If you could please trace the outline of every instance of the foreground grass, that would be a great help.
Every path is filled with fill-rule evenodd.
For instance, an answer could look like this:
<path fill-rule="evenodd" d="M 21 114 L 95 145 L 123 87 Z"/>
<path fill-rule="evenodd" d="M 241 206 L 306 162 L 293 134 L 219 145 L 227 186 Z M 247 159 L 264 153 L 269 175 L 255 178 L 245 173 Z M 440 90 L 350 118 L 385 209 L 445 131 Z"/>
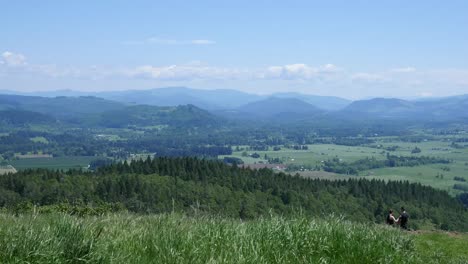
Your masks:
<path fill-rule="evenodd" d="M 430 263 L 431 259 L 423 258 L 417 251 L 413 236 L 395 229 L 372 225 L 368 226 L 346 222 L 336 218 L 325 220 L 311 220 L 301 217 L 291 219 L 273 218 L 242 222 L 238 220 L 209 217 L 188 217 L 176 214 L 166 215 L 140 216 L 121 214 L 107 216 L 82 218 L 58 214 L 14 217 L 3 213 L 0 217 L 0 255 L 1 263 L 424 263 Z M 444 262 L 451 261 L 447 257 Z"/>
<path fill-rule="evenodd" d="M 455 263 L 468 263 L 468 234 L 464 234 L 440 232 L 427 232 L 425 233 L 421 233 L 414 236 L 417 251 L 420 252 L 421 256 L 427 260 L 438 261 L 443 264 L 448 259 Z"/>

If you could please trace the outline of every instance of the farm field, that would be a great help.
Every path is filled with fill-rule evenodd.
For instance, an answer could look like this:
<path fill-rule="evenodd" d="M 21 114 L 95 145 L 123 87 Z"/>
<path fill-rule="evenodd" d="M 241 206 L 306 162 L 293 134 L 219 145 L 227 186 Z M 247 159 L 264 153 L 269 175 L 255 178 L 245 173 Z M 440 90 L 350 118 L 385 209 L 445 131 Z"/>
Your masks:
<path fill-rule="evenodd" d="M 298 171 L 297 173 L 303 177 L 305 178 L 316 179 L 339 180 L 354 179 L 356 178 L 356 176 L 339 174 L 322 171 Z"/>
<path fill-rule="evenodd" d="M 49 141 L 44 137 L 34 137 L 29 139 L 32 141 L 38 143 L 49 144 Z"/>
<path fill-rule="evenodd" d="M 146 215 L 116 214 L 93 217 L 79 217 L 56 213 L 44 215 L 21 215 L 17 217 L 7 214 L 0 214 L 0 258 L 7 263 L 25 262 L 32 263 L 154 263 L 154 259 L 162 263 L 355 263 L 466 263 L 468 259 L 465 248 L 468 234 L 422 233 L 409 233 L 379 225 L 366 225 L 353 223 L 336 218 L 330 218 L 322 220 L 308 219 L 300 216 L 289 218 L 274 217 L 249 221 L 203 216 L 188 217 L 180 214 Z"/>
<path fill-rule="evenodd" d="M 13 157 L 20 159 L 25 159 L 42 158 L 52 158 L 53 156 L 49 154 L 15 154 L 15 156 Z"/>
<path fill-rule="evenodd" d="M 466 171 L 467 166 L 459 166 L 459 164 L 450 164 L 446 166 L 450 168 L 450 171 L 444 171 L 441 164 L 430 164 L 432 165 L 427 165 L 412 167 L 405 167 L 383 168 L 371 170 L 364 172 L 369 174 L 369 176 L 362 176 L 368 179 L 370 178 L 387 180 L 400 181 L 418 182 L 422 184 L 431 186 L 448 191 L 450 193 L 454 194 L 459 193 L 453 189 L 453 184 L 466 184 L 466 183 L 455 181 L 454 178 L 460 176 L 468 180 L 468 171 Z"/>
<path fill-rule="evenodd" d="M 313 166 L 317 165 L 323 160 L 331 159 L 335 157 L 339 157 L 344 161 L 351 162 L 364 157 L 375 157 L 381 159 L 385 158 L 385 154 L 380 154 L 378 149 L 366 147 L 353 147 L 328 144 L 316 144 L 314 145 L 308 145 L 309 150 L 298 150 L 282 148 L 281 150 L 277 151 L 270 150 L 268 151 L 246 151 L 250 154 L 257 153 L 260 155 L 260 159 L 254 159 L 250 157 L 242 157 L 242 151 L 234 151 L 231 156 L 241 158 L 244 162 L 249 164 L 260 161 L 265 162 L 264 158 L 265 153 L 270 158 L 278 158 L 285 164 L 291 164 Z M 224 155 L 219 157 L 225 157 Z"/>
<path fill-rule="evenodd" d="M 40 168 L 55 169 L 53 170 L 60 169 L 64 170 L 68 169 L 72 169 L 87 168 L 87 167 L 91 161 L 97 158 L 93 156 L 63 156 L 65 157 L 41 158 L 29 158 L 14 160 L 11 161 L 11 165 L 13 165 L 17 170 L 21 170 L 31 168 Z"/>
<path fill-rule="evenodd" d="M 328 179 L 346 179 L 352 177 L 362 177 L 370 179 L 395 180 L 418 182 L 422 184 L 445 190 L 454 195 L 462 191 L 453 189 L 454 184 L 464 185 L 468 185 L 466 182 L 461 182 L 453 179 L 456 177 L 465 178 L 468 182 L 468 148 L 460 143 L 459 148 L 455 148 L 451 146 L 451 141 L 443 140 L 437 140 L 417 142 L 401 142 L 394 138 L 386 137 L 388 138 L 375 138 L 376 143 L 364 146 L 348 146 L 328 144 L 321 144 L 307 145 L 308 150 L 295 150 L 282 147 L 280 151 L 247 151 L 248 154 L 258 153 L 261 157 L 257 159 L 242 156 L 243 151 L 234 151 L 231 156 L 242 159 L 245 163 L 250 164 L 269 161 L 264 159 L 265 155 L 269 158 L 277 158 L 284 164 L 288 165 L 303 166 L 304 171 L 297 171 L 302 175 L 306 177 Z M 419 157 L 423 156 L 436 157 L 441 157 L 453 161 L 448 164 L 428 164 L 412 167 L 388 167 L 362 171 L 359 172 L 358 176 L 346 176 L 346 175 L 313 171 L 316 166 L 320 166 L 323 161 L 329 160 L 337 158 L 342 162 L 353 162 L 360 159 L 373 158 L 380 160 L 385 160 L 387 154 L 399 156 L 410 156 Z M 412 150 L 416 147 L 420 149 L 421 153 L 412 153 Z M 393 146 L 396 149 L 390 151 Z M 220 156 L 221 159 L 226 156 Z"/>

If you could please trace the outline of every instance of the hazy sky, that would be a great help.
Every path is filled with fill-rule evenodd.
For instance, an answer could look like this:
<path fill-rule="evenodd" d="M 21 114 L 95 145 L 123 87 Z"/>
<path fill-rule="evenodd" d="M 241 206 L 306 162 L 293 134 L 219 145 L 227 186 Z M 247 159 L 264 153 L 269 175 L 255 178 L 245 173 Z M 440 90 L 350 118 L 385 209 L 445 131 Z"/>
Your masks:
<path fill-rule="evenodd" d="M 439 96 L 468 93 L 468 1 L 348 1 L 103 1 L 42 1 L 0 0 L 0 90 L 29 91 L 67 89 L 87 91 L 100 90 L 144 89 L 168 86 L 183 86 L 206 89 L 227 88 L 265 94 L 280 91 L 293 91 L 322 95 L 333 95 L 351 98 L 358 98 L 378 96 L 397 97 Z"/>

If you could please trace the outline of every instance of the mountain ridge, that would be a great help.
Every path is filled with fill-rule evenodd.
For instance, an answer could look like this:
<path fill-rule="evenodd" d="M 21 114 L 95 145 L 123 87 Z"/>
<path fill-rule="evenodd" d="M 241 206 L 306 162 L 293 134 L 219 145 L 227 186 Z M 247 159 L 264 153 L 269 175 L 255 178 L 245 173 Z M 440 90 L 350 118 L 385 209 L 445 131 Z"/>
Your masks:
<path fill-rule="evenodd" d="M 164 87 L 144 90 L 131 90 L 100 92 L 82 92 L 70 90 L 63 90 L 25 93 L 17 92 L 16 94 L 20 95 L 43 96 L 47 97 L 66 96 L 94 96 L 115 101 L 132 104 L 145 104 L 161 106 L 171 106 L 192 104 L 201 108 L 208 110 L 223 110 L 234 109 L 251 102 L 259 101 L 270 97 L 291 98 L 300 99 L 324 110 L 338 110 L 350 103 L 351 101 L 343 98 L 332 96 L 322 96 L 305 94 L 293 92 L 279 93 L 275 93 L 267 95 L 260 95 L 241 91 L 233 89 L 199 89 L 184 87 Z M 12 91 L 6 91 L 3 93 L 10 94 L 15 93 Z"/>

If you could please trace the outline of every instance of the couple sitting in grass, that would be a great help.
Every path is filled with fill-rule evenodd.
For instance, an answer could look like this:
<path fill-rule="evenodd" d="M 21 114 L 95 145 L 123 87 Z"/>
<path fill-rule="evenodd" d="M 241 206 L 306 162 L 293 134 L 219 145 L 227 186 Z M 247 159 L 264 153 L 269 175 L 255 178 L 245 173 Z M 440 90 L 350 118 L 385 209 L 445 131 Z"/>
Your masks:
<path fill-rule="evenodd" d="M 400 225 L 401 228 L 407 230 L 408 228 L 408 222 L 409 216 L 406 211 L 404 207 L 401 207 L 401 212 L 399 217 L 397 219 L 393 214 L 393 210 L 391 209 L 390 208 L 389 213 L 386 220 L 386 223 L 391 226 Z"/>

